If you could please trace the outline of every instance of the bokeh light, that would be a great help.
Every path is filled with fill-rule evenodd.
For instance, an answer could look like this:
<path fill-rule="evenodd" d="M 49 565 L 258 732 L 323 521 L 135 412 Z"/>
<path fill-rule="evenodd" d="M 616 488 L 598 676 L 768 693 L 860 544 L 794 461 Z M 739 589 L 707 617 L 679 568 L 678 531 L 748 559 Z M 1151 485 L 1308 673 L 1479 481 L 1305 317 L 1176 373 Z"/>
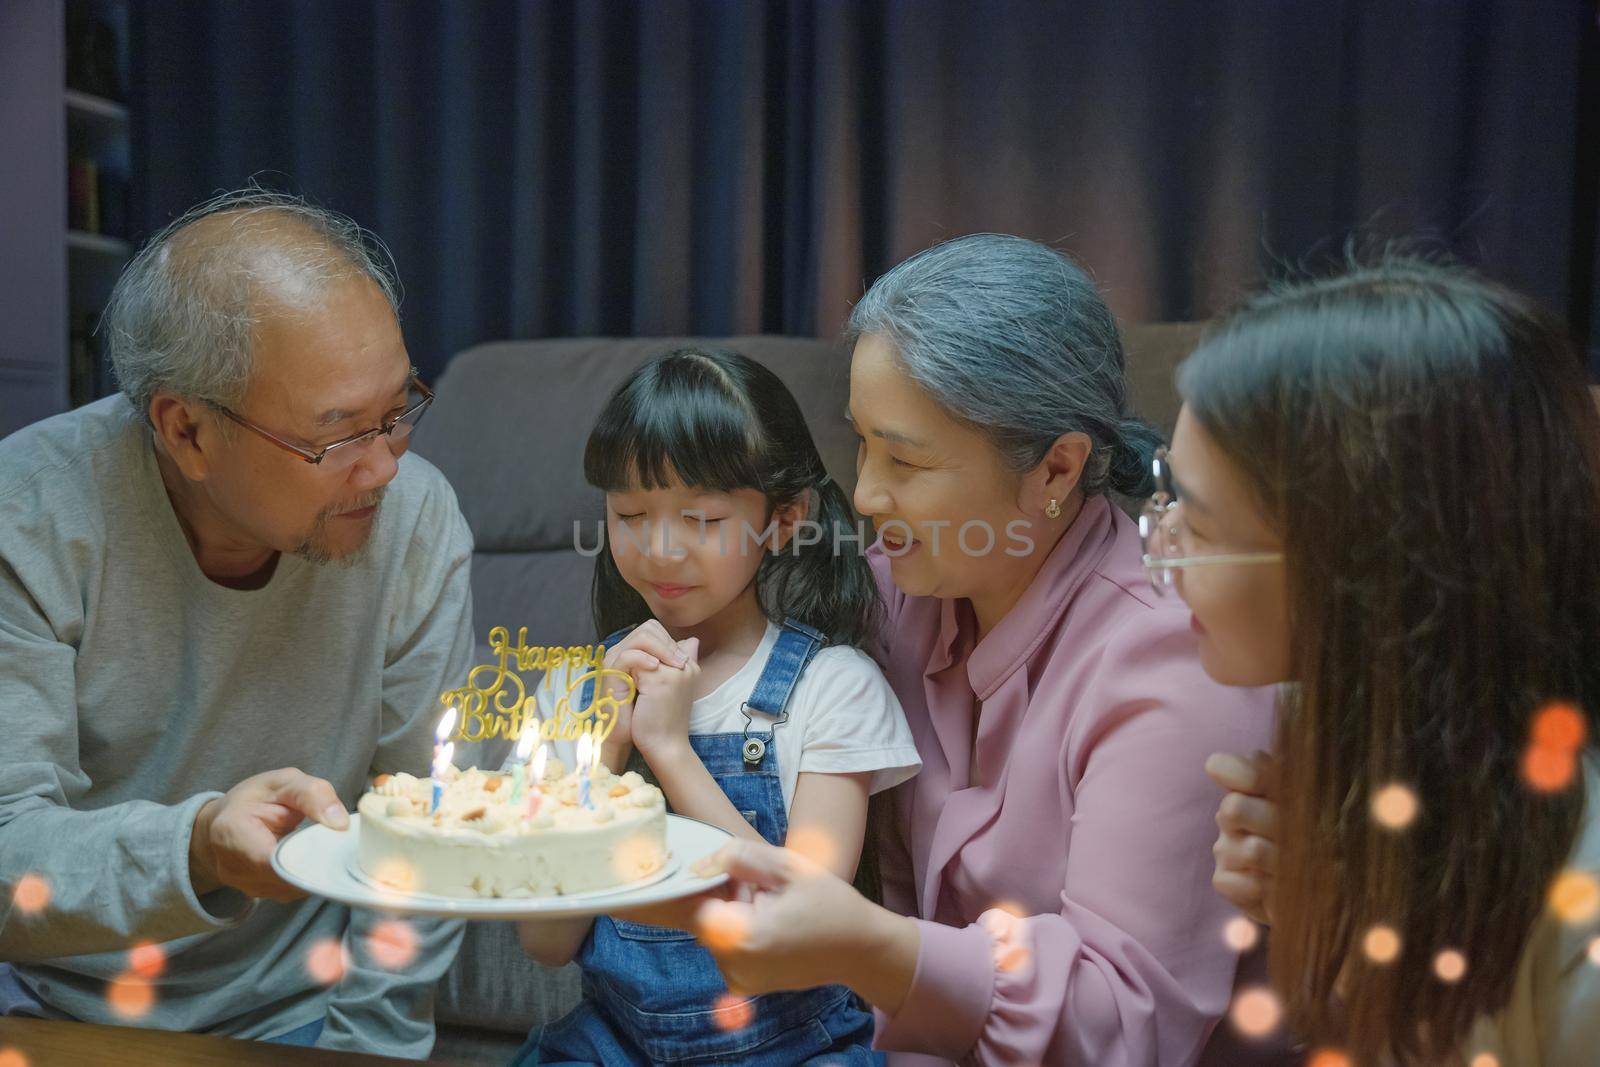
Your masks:
<path fill-rule="evenodd" d="M 1375 794 L 1371 803 L 1372 817 L 1381 825 L 1392 830 L 1400 830 L 1406 828 L 1415 820 L 1419 806 L 1416 794 L 1407 786 L 1396 783 L 1385 786 Z"/>
<path fill-rule="evenodd" d="M 37 914 L 47 907 L 51 898 L 51 888 L 44 876 L 35 872 L 28 872 L 21 876 L 14 887 L 13 896 L 14 906 L 24 915 Z"/>
<path fill-rule="evenodd" d="M 416 880 L 416 873 L 412 865 L 402 860 L 392 859 L 381 862 L 372 873 L 372 878 L 386 887 L 403 892 L 409 892 L 413 890 Z"/>
<path fill-rule="evenodd" d="M 369 932 L 366 943 L 367 951 L 378 965 L 392 971 L 397 971 L 408 967 L 417 957 L 419 939 L 415 929 L 409 922 L 401 919 L 388 919 L 379 923 Z"/>
<path fill-rule="evenodd" d="M 346 953 L 341 942 L 334 938 L 323 938 L 312 944 L 307 956 L 307 969 L 312 978 L 320 984 L 331 986 L 341 981 L 348 968 Z"/>
<path fill-rule="evenodd" d="M 1467 968 L 1467 962 L 1465 956 L 1459 951 L 1452 949 L 1446 949 L 1436 955 L 1433 964 L 1434 973 L 1441 981 L 1452 984 L 1458 982 L 1465 975 Z"/>
<path fill-rule="evenodd" d="M 979 922 L 996 941 L 1007 941 L 1014 937 L 1018 917 L 1004 906 L 997 906 L 984 912 L 980 917 Z"/>
<path fill-rule="evenodd" d="M 1470 1062 L 1470 1067 L 1500 1067 L 1500 1061 L 1495 1055 L 1485 1052 L 1477 1055 Z"/>
<path fill-rule="evenodd" d="M 804 856 L 817 864 L 831 869 L 839 860 L 840 848 L 834 836 L 821 827 L 808 825 L 796 828 L 790 831 L 785 840 L 785 847 Z"/>
<path fill-rule="evenodd" d="M 1235 1028 L 1241 1033 L 1251 1037 L 1264 1037 L 1276 1029 L 1281 1021 L 1283 1010 L 1280 1000 L 1271 990 L 1264 988 L 1254 988 L 1242 992 L 1234 998 L 1230 1011 L 1230 1018 Z"/>
<path fill-rule="evenodd" d="M 1245 953 L 1254 948 L 1259 941 L 1260 931 L 1256 924 L 1244 916 L 1236 916 L 1228 921 L 1224 928 L 1224 940 L 1234 952 Z"/>
<path fill-rule="evenodd" d="M 142 1019 L 154 1007 L 155 995 L 151 982 L 132 974 L 123 974 L 112 980 L 108 987 L 106 997 L 108 1006 L 114 1014 L 126 1020 Z"/>
<path fill-rule="evenodd" d="M 1327 1048 L 1321 1048 L 1313 1052 L 1306 1062 L 1306 1067 L 1353 1067 L 1353 1062 L 1347 1054 L 1337 1049 Z"/>
<path fill-rule="evenodd" d="M 150 941 L 142 941 L 135 944 L 129 951 L 129 973 L 137 977 L 147 980 L 155 979 L 164 972 L 166 964 L 166 954 L 160 945 Z"/>
<path fill-rule="evenodd" d="M 1549 909 L 1563 922 L 1574 925 L 1586 923 L 1600 916 L 1600 881 L 1587 872 L 1569 868 L 1561 873 L 1555 880 L 1549 893 L 1548 902 Z"/>
<path fill-rule="evenodd" d="M 1031 962 L 1031 950 L 1019 940 L 1019 929 L 1024 917 L 1021 906 L 1010 902 L 1002 902 L 995 905 L 980 916 L 980 923 L 990 935 L 993 941 L 992 951 L 994 964 L 1000 972 L 1015 973 Z"/>
<path fill-rule="evenodd" d="M 1540 793 L 1554 793 L 1562 791 L 1569 787 L 1575 779 L 1578 763 L 1576 754 L 1566 750 L 1545 746 L 1533 745 L 1525 751 L 1522 762 L 1522 776 L 1529 787 Z"/>
<path fill-rule="evenodd" d="M 746 905 L 713 900 L 702 907 L 699 916 L 699 940 L 714 953 L 732 951 L 746 942 L 749 932 L 749 923 Z"/>
<path fill-rule="evenodd" d="M 1552 703 L 1538 710 L 1533 717 L 1529 744 L 1523 755 L 1521 772 L 1529 787 L 1540 792 L 1551 793 L 1566 790 L 1576 780 L 1579 754 L 1586 740 L 1587 724 L 1581 711 L 1570 704 Z"/>
<path fill-rule="evenodd" d="M 1023 969 L 1031 959 L 1031 951 L 1025 946 L 1012 941 L 997 945 L 994 954 L 994 961 L 997 969 L 1004 973 L 1016 973 Z"/>
<path fill-rule="evenodd" d="M 755 1005 L 754 1000 L 729 993 L 725 993 L 718 997 L 714 1007 L 714 1020 L 717 1027 L 726 1032 L 742 1030 L 749 1026 L 754 1019 Z"/>
<path fill-rule="evenodd" d="M 665 855 L 660 843 L 644 835 L 635 835 L 624 840 L 618 845 L 613 858 L 613 864 L 617 874 L 625 880 L 630 881 L 643 878 L 659 870 L 665 862 Z"/>
<path fill-rule="evenodd" d="M 0 1067 L 31 1067 L 30 1062 L 24 1053 L 14 1048 L 0 1049 Z"/>
<path fill-rule="evenodd" d="M 1401 948 L 1401 938 L 1392 927 L 1380 924 L 1369 929 L 1363 937 L 1363 951 L 1367 958 L 1374 963 L 1384 965 L 1391 963 L 1398 958 Z"/>
<path fill-rule="evenodd" d="M 1555 703 L 1546 706 L 1535 713 L 1532 730 L 1532 740 L 1535 745 L 1575 751 L 1580 750 L 1585 743 L 1587 731 L 1587 725 L 1581 712 L 1571 704 Z"/>
<path fill-rule="evenodd" d="M 1591 963 L 1600 967 L 1600 936 L 1591 940 L 1588 947 L 1588 957 Z"/>

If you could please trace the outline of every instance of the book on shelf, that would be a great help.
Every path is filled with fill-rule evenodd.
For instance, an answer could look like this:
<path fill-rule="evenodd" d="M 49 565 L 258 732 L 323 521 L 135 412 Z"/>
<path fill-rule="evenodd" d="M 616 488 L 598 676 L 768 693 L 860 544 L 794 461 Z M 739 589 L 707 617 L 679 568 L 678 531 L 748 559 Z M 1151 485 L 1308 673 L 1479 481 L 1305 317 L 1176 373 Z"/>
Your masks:
<path fill-rule="evenodd" d="M 68 165 L 68 227 L 73 230 L 122 238 L 127 237 L 127 205 L 128 183 L 122 174 L 103 167 L 92 159 L 71 158 Z"/>
<path fill-rule="evenodd" d="M 70 229 L 90 233 L 101 233 L 101 225 L 98 163 L 91 159 L 73 158 L 68 161 L 68 199 L 67 224 Z"/>

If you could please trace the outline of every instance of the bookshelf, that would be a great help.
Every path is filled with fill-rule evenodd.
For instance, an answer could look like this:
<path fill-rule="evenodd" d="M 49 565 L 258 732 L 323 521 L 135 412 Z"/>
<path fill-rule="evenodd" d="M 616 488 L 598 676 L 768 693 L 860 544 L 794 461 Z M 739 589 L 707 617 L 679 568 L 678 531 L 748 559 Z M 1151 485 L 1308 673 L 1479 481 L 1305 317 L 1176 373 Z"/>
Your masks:
<path fill-rule="evenodd" d="M 5 0 L 0 3 L 0 143 L 14 146 L 17 165 L 0 169 L 0 229 L 12 244 L 11 254 L 0 258 L 0 437 L 38 419 L 106 395 L 114 386 L 94 331 L 114 282 L 132 254 L 130 188 L 136 159 L 134 123 L 126 101 L 134 57 L 131 0 Z"/>
<path fill-rule="evenodd" d="M 67 202 L 65 241 L 68 253 L 68 404 L 73 407 L 108 394 L 113 385 L 95 329 L 114 282 L 131 255 L 128 200 L 132 158 L 131 120 L 126 103 L 131 54 L 128 0 L 64 0 L 63 13 L 65 58 L 63 101 L 67 140 L 66 178 Z"/>

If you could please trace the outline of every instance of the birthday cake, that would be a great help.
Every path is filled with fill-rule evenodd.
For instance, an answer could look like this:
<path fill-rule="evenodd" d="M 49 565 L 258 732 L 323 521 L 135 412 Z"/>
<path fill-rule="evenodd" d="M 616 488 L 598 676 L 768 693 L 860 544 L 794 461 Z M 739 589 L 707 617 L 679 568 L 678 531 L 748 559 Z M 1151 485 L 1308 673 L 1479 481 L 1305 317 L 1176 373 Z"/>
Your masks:
<path fill-rule="evenodd" d="M 655 875 L 667 863 L 665 802 L 661 791 L 632 772 L 617 777 L 601 766 L 585 771 L 567 771 L 558 760 L 550 760 L 539 778 L 444 766 L 433 779 L 406 774 L 380 775 L 359 802 L 359 868 L 378 885 L 401 891 L 461 898 L 541 898 L 617 887 Z"/>

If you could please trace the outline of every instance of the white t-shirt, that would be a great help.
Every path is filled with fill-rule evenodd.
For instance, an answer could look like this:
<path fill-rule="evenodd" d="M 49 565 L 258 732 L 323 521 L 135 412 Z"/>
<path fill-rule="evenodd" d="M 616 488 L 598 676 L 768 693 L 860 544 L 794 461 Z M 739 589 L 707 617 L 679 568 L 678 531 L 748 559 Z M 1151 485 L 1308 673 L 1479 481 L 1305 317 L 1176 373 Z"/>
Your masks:
<path fill-rule="evenodd" d="M 777 727 L 769 716 L 752 714 L 752 733 L 773 733 L 785 811 L 791 811 L 799 773 L 874 773 L 869 792 L 881 792 L 914 777 L 922 765 L 899 702 L 876 663 L 863 651 L 849 646 L 829 646 L 818 651 L 803 672 L 787 704 L 788 720 Z M 770 621 L 760 643 L 747 662 L 712 692 L 692 703 L 689 734 L 742 733 L 747 725 L 740 705 L 751 695 L 782 628 Z M 537 684 L 536 697 L 539 717 L 548 721 L 567 686 L 554 680 L 552 685 Z M 552 741 L 551 752 L 572 767 L 575 757 L 575 742 Z"/>

